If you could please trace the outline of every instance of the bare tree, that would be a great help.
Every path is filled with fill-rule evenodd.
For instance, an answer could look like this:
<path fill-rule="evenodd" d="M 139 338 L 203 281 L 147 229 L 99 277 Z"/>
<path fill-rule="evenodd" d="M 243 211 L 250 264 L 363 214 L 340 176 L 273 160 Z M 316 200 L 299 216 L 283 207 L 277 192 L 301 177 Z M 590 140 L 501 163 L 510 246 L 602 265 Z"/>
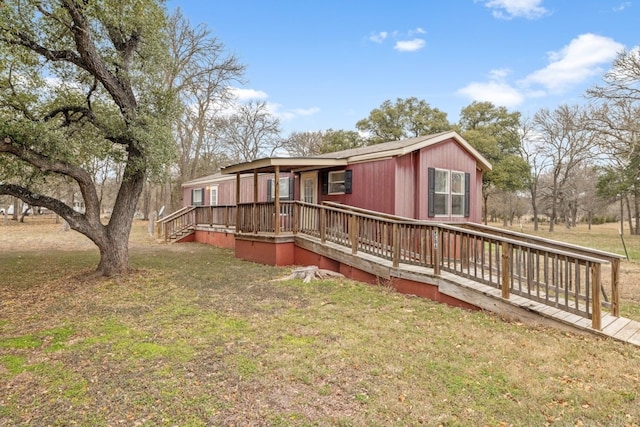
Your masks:
<path fill-rule="evenodd" d="M 621 52 L 614 62 L 611 71 L 605 74 L 603 85 L 598 85 L 587 91 L 587 95 L 597 105 L 593 108 L 589 127 L 600 134 L 600 145 L 609 162 L 605 166 L 606 173 L 601 177 L 611 184 L 608 189 L 600 185 L 601 193 L 611 198 L 621 198 L 627 203 L 630 229 L 640 233 L 640 48 L 629 51 Z M 632 209 L 635 214 L 635 228 L 632 219 Z"/>
<path fill-rule="evenodd" d="M 283 147 L 290 155 L 303 157 L 321 154 L 324 143 L 324 132 L 320 131 L 309 131 L 307 132 L 292 132 L 287 139 L 283 141 Z"/>
<path fill-rule="evenodd" d="M 178 146 L 177 174 L 174 187 L 179 189 L 182 182 L 219 169 L 223 148 L 216 136 L 215 119 L 223 109 L 227 108 L 233 99 L 233 94 L 229 87 L 232 82 L 240 82 L 245 67 L 239 63 L 236 57 L 225 53 L 225 46 L 214 37 L 204 24 L 193 27 L 178 8 L 170 17 L 167 32 L 169 39 L 170 60 L 164 70 L 165 85 L 179 95 L 182 113 L 174 128 L 174 133 Z"/>
<path fill-rule="evenodd" d="M 530 195 L 534 229 L 536 232 L 539 228 L 539 214 L 540 216 L 539 201 L 540 196 L 539 192 L 541 175 L 548 167 L 549 158 L 545 156 L 542 150 L 542 144 L 540 140 L 534 132 L 533 124 L 529 118 L 522 120 L 520 154 L 522 158 L 530 167 L 530 174 L 526 177 L 527 185 Z"/>
<path fill-rule="evenodd" d="M 280 121 L 269 113 L 266 102 L 252 102 L 239 106 L 237 113 L 216 120 L 216 129 L 219 138 L 226 148 L 231 160 L 237 162 L 246 162 L 255 160 L 262 157 L 271 157 L 283 145 L 280 136 Z"/>
<path fill-rule="evenodd" d="M 549 165 L 549 173 L 551 178 L 550 197 L 550 218 L 549 231 L 553 231 L 561 212 L 566 219 L 568 212 L 570 181 L 575 171 L 593 155 L 596 144 L 596 134 L 585 127 L 586 117 L 585 113 L 579 106 L 572 106 L 563 105 L 552 111 L 543 108 L 535 114 L 533 121 L 541 142 L 540 149 L 540 154 L 545 157 Z M 567 227 L 570 222 L 566 222 Z"/>

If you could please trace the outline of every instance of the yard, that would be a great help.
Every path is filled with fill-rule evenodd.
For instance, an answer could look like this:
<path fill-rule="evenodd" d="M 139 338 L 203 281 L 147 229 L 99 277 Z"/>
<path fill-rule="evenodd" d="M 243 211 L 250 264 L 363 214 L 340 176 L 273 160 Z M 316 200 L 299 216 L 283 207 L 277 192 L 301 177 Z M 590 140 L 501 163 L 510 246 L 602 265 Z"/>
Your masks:
<path fill-rule="evenodd" d="M 0 425 L 161 426 L 267 426 L 544 425 L 625 426 L 640 425 L 640 348 L 590 336 L 576 335 L 504 321 L 488 313 L 466 311 L 344 279 L 310 282 L 275 280 L 287 276 L 290 270 L 239 261 L 232 252 L 198 244 L 161 245 L 148 236 L 146 223 L 136 222 L 131 240 L 132 275 L 111 280 L 89 279 L 87 274 L 97 265 L 98 252 L 88 240 L 74 232 L 62 232 L 60 224 L 26 218 L 27 224 L 0 225 Z M 640 263 L 622 262 L 622 314 L 640 321 Z M 590 231 L 581 228 L 560 234 L 564 240 L 585 240 L 588 245 L 618 252 L 618 232 L 603 226 Z M 627 235 L 627 246 L 637 254 L 640 241 Z"/>

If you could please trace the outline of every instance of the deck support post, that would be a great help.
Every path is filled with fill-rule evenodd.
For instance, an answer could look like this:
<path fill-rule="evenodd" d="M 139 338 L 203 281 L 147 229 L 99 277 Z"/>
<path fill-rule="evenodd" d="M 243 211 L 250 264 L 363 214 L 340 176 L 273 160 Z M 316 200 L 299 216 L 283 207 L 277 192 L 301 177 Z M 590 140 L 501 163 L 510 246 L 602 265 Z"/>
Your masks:
<path fill-rule="evenodd" d="M 511 261 L 512 263 L 511 254 L 511 243 L 503 242 L 501 246 L 501 282 L 502 298 L 509 299 L 510 295 L 510 281 Z"/>
<path fill-rule="evenodd" d="M 393 267 L 396 268 L 399 266 L 400 252 L 400 238 L 399 227 L 397 223 L 393 223 L 392 234 L 393 232 L 392 239 L 392 258 L 393 256 L 392 263 Z"/>
<path fill-rule="evenodd" d="M 441 274 L 441 248 L 442 232 L 439 228 L 435 228 L 433 231 L 432 247 L 433 259 L 433 264 L 434 274 L 438 276 Z"/>
<path fill-rule="evenodd" d="M 352 254 L 357 254 L 358 240 L 358 220 L 355 214 L 350 214 L 350 224 L 349 228 L 350 234 L 351 246 Z"/>
<path fill-rule="evenodd" d="M 240 173 L 236 173 L 236 232 L 238 233 L 242 232 L 241 223 L 242 225 L 241 216 L 242 218 L 240 207 L 240 190 L 241 180 Z"/>
<path fill-rule="evenodd" d="M 320 236 L 321 242 L 322 244 L 326 243 L 326 211 L 325 207 L 321 205 L 319 210 L 320 218 Z"/>
<path fill-rule="evenodd" d="M 252 226 L 252 230 L 254 234 L 257 234 L 259 229 L 259 219 L 257 207 L 258 195 L 258 173 L 257 169 L 254 169 L 253 174 L 253 190 L 254 190 L 252 218 L 253 223 Z"/>
<path fill-rule="evenodd" d="M 280 187 L 279 183 L 280 175 L 280 167 L 276 165 L 274 175 L 274 233 L 276 236 L 280 234 L 280 211 L 281 213 L 280 204 Z"/>
<path fill-rule="evenodd" d="M 611 315 L 618 317 L 620 316 L 619 293 L 619 277 L 620 259 L 614 258 L 611 261 Z"/>
<path fill-rule="evenodd" d="M 601 290 L 600 286 L 601 276 L 601 266 L 599 263 L 591 264 L 590 271 L 591 269 L 591 283 L 592 313 L 592 328 L 596 330 L 601 330 Z"/>

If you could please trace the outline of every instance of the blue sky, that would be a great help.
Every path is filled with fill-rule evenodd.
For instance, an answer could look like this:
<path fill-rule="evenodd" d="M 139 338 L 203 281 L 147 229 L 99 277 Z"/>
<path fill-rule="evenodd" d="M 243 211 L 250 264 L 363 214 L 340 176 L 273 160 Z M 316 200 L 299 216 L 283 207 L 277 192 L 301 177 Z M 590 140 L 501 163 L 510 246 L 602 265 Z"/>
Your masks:
<path fill-rule="evenodd" d="M 585 102 L 583 95 L 587 88 L 599 82 L 620 50 L 634 48 L 640 44 L 640 1 L 611 0 L 403 0 L 381 1 L 331 0 L 241 0 L 223 1 L 169 0 L 168 9 L 180 8 L 193 24 L 204 23 L 221 42 L 247 66 L 246 82 L 237 92 L 241 100 L 255 99 L 267 102 L 273 114 L 280 118 L 284 136 L 291 132 L 333 129 L 355 130 L 355 123 L 387 99 L 416 97 L 447 113 L 450 122 L 457 122 L 461 109 L 475 100 L 488 101 L 531 117 L 538 109 Z"/>

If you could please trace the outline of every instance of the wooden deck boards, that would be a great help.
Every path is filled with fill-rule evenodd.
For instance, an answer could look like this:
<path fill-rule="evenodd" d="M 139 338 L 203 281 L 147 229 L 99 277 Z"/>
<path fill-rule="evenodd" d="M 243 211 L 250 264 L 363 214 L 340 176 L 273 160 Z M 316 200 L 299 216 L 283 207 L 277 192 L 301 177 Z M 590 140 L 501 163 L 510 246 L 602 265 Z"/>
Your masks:
<path fill-rule="evenodd" d="M 586 318 L 567 311 L 516 295 L 511 295 L 509 299 L 502 299 L 500 290 L 465 278 L 461 278 L 450 273 L 443 273 L 448 279 L 468 289 L 473 290 L 483 295 L 493 297 L 509 304 L 525 309 L 561 323 L 568 324 L 583 331 L 640 346 L 640 323 L 626 318 L 613 316 L 604 312 L 601 321 L 601 330 L 594 330 L 591 326 L 591 319 Z M 414 275 L 433 275 L 432 270 L 411 265 L 401 265 L 400 269 L 409 271 Z M 465 302 L 473 304 L 473 299 Z"/>
<path fill-rule="evenodd" d="M 355 266 L 368 268 L 377 274 L 382 270 L 387 271 L 386 276 L 403 278 L 430 283 L 446 282 L 446 288 L 450 289 L 454 286 L 460 287 L 460 292 L 455 292 L 455 297 L 473 305 L 483 308 L 482 304 L 478 304 L 479 299 L 488 298 L 494 301 L 493 307 L 505 304 L 526 313 L 529 319 L 534 316 L 554 322 L 559 326 L 569 327 L 573 330 L 577 330 L 640 346 L 640 322 L 620 317 L 615 317 L 606 312 L 602 314 L 601 325 L 601 330 L 594 330 L 591 326 L 592 320 L 567 311 L 559 307 L 550 306 L 538 301 L 532 300 L 522 296 L 512 294 L 508 299 L 502 298 L 501 290 L 451 273 L 442 271 L 440 276 L 434 275 L 433 269 L 407 264 L 401 264 L 396 268 L 392 267 L 391 261 L 383 259 L 371 254 L 353 254 L 345 248 L 337 244 L 326 243 L 322 246 L 330 247 L 334 255 L 341 253 L 346 257 L 358 258 L 364 262 L 357 262 Z M 305 237 L 304 240 L 320 241 L 318 239 Z"/>

